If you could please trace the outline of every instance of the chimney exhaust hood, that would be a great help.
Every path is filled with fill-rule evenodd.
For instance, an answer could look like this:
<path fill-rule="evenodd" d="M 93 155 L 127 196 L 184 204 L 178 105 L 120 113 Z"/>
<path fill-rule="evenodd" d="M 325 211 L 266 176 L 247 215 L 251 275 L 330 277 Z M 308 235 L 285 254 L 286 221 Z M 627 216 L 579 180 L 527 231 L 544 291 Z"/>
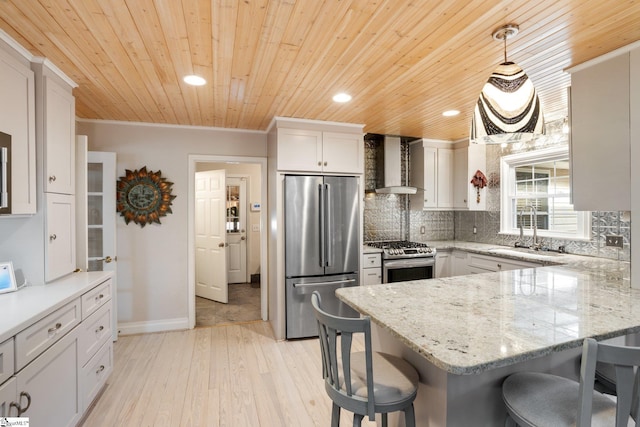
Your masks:
<path fill-rule="evenodd" d="M 383 144 L 384 144 L 384 188 L 376 188 L 375 192 L 379 194 L 416 194 L 417 188 L 402 184 L 401 179 L 401 141 L 400 137 L 389 136 L 385 136 Z"/>

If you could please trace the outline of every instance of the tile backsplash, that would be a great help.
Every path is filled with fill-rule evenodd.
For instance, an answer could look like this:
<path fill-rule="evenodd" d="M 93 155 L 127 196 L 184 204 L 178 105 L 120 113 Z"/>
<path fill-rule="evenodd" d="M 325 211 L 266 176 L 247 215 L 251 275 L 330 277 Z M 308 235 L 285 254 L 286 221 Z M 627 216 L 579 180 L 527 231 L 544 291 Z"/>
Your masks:
<path fill-rule="evenodd" d="M 487 189 L 487 211 L 427 211 L 409 210 L 409 195 L 377 194 L 372 190 L 381 185 L 379 181 L 383 154 L 382 139 L 375 135 L 366 135 L 365 140 L 365 176 L 364 241 L 409 239 L 415 241 L 428 243 L 437 240 L 457 240 L 509 246 L 514 244 L 519 236 L 500 234 L 500 157 L 504 155 L 541 148 L 545 146 L 567 143 L 566 135 L 562 133 L 562 120 L 547 123 L 547 136 L 545 140 L 532 143 L 512 145 L 505 148 L 498 146 L 488 145 L 486 174 L 489 179 L 489 185 Z M 546 245 L 553 249 L 563 245 L 569 253 L 629 261 L 631 248 L 630 235 L 630 212 L 597 212 L 591 213 L 591 239 L 587 241 L 556 239 L 544 239 Z M 605 237 L 609 234 L 623 235 L 624 248 L 605 247 Z M 403 138 L 402 145 L 402 178 L 404 183 L 408 172 L 405 166 L 408 162 L 409 144 Z"/>

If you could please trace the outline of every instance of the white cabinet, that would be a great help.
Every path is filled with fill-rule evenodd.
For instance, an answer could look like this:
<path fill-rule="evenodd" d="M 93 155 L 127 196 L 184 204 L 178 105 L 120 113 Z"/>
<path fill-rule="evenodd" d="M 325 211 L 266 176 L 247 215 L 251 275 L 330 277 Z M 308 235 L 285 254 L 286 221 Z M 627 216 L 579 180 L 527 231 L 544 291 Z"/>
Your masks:
<path fill-rule="evenodd" d="M 43 86 L 42 114 L 44 131 L 43 135 L 44 141 L 44 186 L 45 192 L 66 194 L 75 194 L 75 99 L 71 93 L 71 87 L 65 87 L 50 76 L 44 75 L 40 82 Z"/>
<path fill-rule="evenodd" d="M 382 283 L 382 274 L 381 253 L 365 253 L 363 256 L 363 274 L 362 285 L 373 285 Z"/>
<path fill-rule="evenodd" d="M 468 259 L 469 257 L 469 253 L 464 251 L 459 250 L 455 250 L 452 252 L 451 263 L 451 276 L 458 276 L 470 274 L 469 267 L 469 263 Z"/>
<path fill-rule="evenodd" d="M 41 297 L 33 292 L 24 294 L 18 302 L 20 307 L 33 307 L 37 304 L 38 310 L 31 309 L 30 317 L 34 317 L 34 322 L 0 345 L 0 380 L 10 372 L 10 379 L 0 381 L 0 416 L 28 417 L 31 425 L 59 427 L 70 427 L 75 426 L 105 383 L 113 368 L 113 345 L 111 339 L 111 302 L 109 297 L 99 298 L 95 294 L 111 289 L 112 283 L 109 277 L 77 297 L 70 293 L 66 299 L 52 300 L 51 305 L 71 300 L 47 314 L 51 307 L 44 304 Z M 58 286 L 68 289 L 72 284 L 83 280 L 63 279 L 69 282 Z M 96 300 L 101 302 L 94 310 Z M 85 319 L 82 314 L 90 313 Z M 49 292 L 53 296 L 58 292 Z"/>
<path fill-rule="evenodd" d="M 478 201 L 478 193 L 475 187 L 471 184 L 471 180 L 478 170 L 486 174 L 486 149 L 485 145 L 479 144 L 470 144 L 466 141 L 462 146 L 458 146 L 453 150 L 454 154 L 453 170 L 454 175 L 453 182 L 453 208 L 461 210 L 485 210 L 486 206 L 486 187 L 480 190 L 480 198 Z"/>
<path fill-rule="evenodd" d="M 538 267 L 542 264 L 530 262 L 491 256 L 470 253 L 468 260 L 468 271 L 473 274 L 477 273 L 492 272 L 511 270 L 526 268 Z"/>
<path fill-rule="evenodd" d="M 75 198 L 70 195 L 49 193 L 45 194 L 46 206 L 46 228 L 45 233 L 46 239 L 45 243 L 46 247 L 45 265 L 45 279 L 47 282 L 71 273 L 75 270 Z"/>
<path fill-rule="evenodd" d="M 436 256 L 436 260 L 435 277 L 437 278 L 448 277 L 452 276 L 451 262 L 452 256 L 451 251 L 437 251 Z"/>
<path fill-rule="evenodd" d="M 78 328 L 71 331 L 23 369 L 16 374 L 18 399 L 22 409 L 21 416 L 28 417 L 31 425 L 59 427 L 73 427 L 81 417 L 80 402 L 78 388 Z"/>
<path fill-rule="evenodd" d="M 410 158 L 411 162 L 410 175 L 410 185 L 418 187 L 417 193 L 411 196 L 411 208 L 419 210 L 424 209 L 451 209 L 453 205 L 453 159 L 454 153 L 452 149 L 443 147 L 441 143 L 434 145 L 429 140 L 410 144 Z"/>
<path fill-rule="evenodd" d="M 13 377 L 4 383 L 0 384 L 0 417 L 18 417 L 17 398 L 17 390 L 16 379 Z"/>
<path fill-rule="evenodd" d="M 364 169 L 364 143 L 362 134 L 332 132 L 324 131 L 300 129 L 278 128 L 278 169 L 282 170 L 329 173 L 349 173 L 362 174 Z"/>
<path fill-rule="evenodd" d="M 34 76 L 26 59 L 19 59 L 14 53 L 13 56 L 7 46 L 6 51 L 0 48 L 0 96 L 3 101 L 0 104 L 0 131 L 11 136 L 11 214 L 36 214 L 36 150 Z"/>
<path fill-rule="evenodd" d="M 636 49 L 605 60 L 598 60 L 594 63 L 571 70 L 570 114 L 571 142 L 571 177 L 573 205 L 576 210 L 631 210 L 630 197 L 631 188 L 630 173 L 630 159 L 632 118 L 637 122 L 640 111 L 634 111 L 631 106 L 637 106 L 640 99 L 639 85 L 630 82 L 640 79 L 640 49 Z"/>

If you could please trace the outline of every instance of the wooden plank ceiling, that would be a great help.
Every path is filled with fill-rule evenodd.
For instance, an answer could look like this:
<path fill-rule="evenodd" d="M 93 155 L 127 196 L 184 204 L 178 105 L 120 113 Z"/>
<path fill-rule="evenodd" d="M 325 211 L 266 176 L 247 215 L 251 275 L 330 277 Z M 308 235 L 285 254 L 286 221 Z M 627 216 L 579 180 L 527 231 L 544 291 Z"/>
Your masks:
<path fill-rule="evenodd" d="M 266 130 L 274 115 L 365 124 L 366 132 L 454 140 L 467 137 L 472 109 L 489 74 L 503 59 L 503 45 L 490 37 L 494 29 L 509 22 L 520 25 L 520 34 L 508 43 L 508 59 L 517 62 L 529 75 L 539 92 L 547 120 L 566 116 L 566 88 L 571 80 L 563 70 L 640 39 L 640 2 L 624 0 L 422 0 L 0 0 L 0 27 L 36 56 L 45 56 L 76 82 L 77 116 L 81 118 Z M 182 82 L 182 76 L 193 73 L 203 76 L 208 82 L 204 87 L 191 87 Z M 330 97 L 340 90 L 354 95 L 348 104 L 335 104 Z M 440 113 L 451 108 L 462 112 L 458 117 L 444 118 Z"/>

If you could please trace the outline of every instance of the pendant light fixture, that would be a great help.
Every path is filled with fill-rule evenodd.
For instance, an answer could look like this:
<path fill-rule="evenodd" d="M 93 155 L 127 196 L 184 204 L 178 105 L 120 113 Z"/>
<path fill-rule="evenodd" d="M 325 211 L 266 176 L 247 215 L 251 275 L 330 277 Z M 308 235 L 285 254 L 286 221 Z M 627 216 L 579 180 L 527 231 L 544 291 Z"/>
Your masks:
<path fill-rule="evenodd" d="M 470 132 L 470 141 L 474 143 L 487 144 L 502 144 L 529 141 L 540 135 L 544 134 L 544 120 L 539 99 L 533 84 L 524 71 L 516 64 L 507 60 L 507 54 L 506 50 L 507 40 L 517 35 L 519 28 L 516 24 L 509 24 L 494 30 L 493 39 L 504 42 L 504 62 L 499 65 L 484 85 L 474 109 Z"/>

